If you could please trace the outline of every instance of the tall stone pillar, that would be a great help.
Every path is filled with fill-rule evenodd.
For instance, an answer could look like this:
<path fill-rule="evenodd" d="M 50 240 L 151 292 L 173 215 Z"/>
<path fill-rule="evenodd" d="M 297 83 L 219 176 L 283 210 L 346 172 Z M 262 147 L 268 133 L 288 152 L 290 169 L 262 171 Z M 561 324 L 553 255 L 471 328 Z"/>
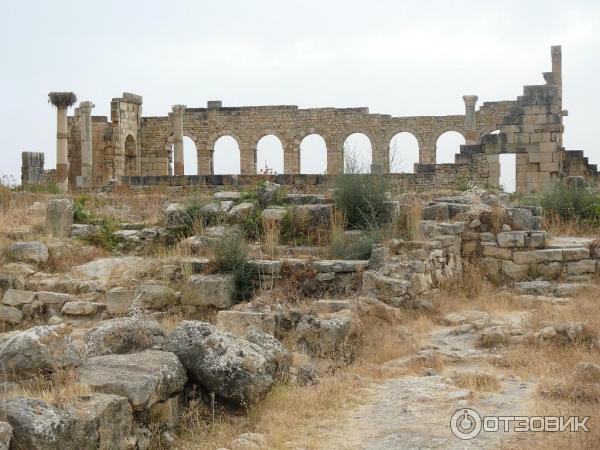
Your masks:
<path fill-rule="evenodd" d="M 558 88 L 559 94 L 562 100 L 562 55 L 561 46 L 552 46 L 551 51 L 553 82 Z"/>
<path fill-rule="evenodd" d="M 478 143 L 478 137 L 476 129 L 476 123 L 475 106 L 479 96 L 471 95 L 464 95 L 463 99 L 465 103 L 465 141 L 466 145 L 473 145 Z"/>
<path fill-rule="evenodd" d="M 92 172 L 93 159 L 92 138 L 92 129 L 91 112 L 95 105 L 89 101 L 80 102 L 79 109 L 80 114 L 81 146 L 81 177 L 78 177 L 78 186 L 83 187 L 91 187 L 93 183 Z"/>
<path fill-rule="evenodd" d="M 68 179 L 69 173 L 68 145 L 67 138 L 67 109 L 75 103 L 77 99 L 73 92 L 51 92 L 49 95 L 49 100 L 57 109 L 57 138 L 56 173 L 57 185 L 60 193 L 65 193 L 68 191 L 69 183 Z"/>
<path fill-rule="evenodd" d="M 185 175 L 184 162 L 183 135 L 183 116 L 186 107 L 183 105 L 175 105 L 172 107 L 173 115 L 173 134 L 174 156 L 174 176 Z"/>

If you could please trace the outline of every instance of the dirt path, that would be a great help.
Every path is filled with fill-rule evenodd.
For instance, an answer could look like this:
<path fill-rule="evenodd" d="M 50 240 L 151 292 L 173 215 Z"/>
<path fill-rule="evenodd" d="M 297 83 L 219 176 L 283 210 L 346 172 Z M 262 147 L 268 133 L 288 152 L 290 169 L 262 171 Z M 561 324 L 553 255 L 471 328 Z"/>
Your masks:
<path fill-rule="evenodd" d="M 456 410 L 469 407 L 483 415 L 503 415 L 510 416 L 523 415 L 528 409 L 528 402 L 535 388 L 535 383 L 515 379 L 490 363 L 495 354 L 478 349 L 474 345 L 477 333 L 463 326 L 439 327 L 429 334 L 427 343 L 421 352 L 432 352 L 444 358 L 445 364 L 439 373 L 427 376 L 406 376 L 389 380 L 381 384 L 370 387 L 369 400 L 356 409 L 349 412 L 341 428 L 330 431 L 325 437 L 327 442 L 322 448 L 333 449 L 360 449 L 377 450 L 408 449 L 438 449 L 493 448 L 508 437 L 505 432 L 489 433 L 482 432 L 473 440 L 460 440 L 453 435 L 450 428 L 451 417 Z M 454 384 L 452 377 L 455 372 L 470 372 L 475 371 L 493 374 L 500 380 L 501 388 L 495 392 L 476 392 L 458 388 Z M 501 317 L 501 322 L 514 324 L 522 318 L 518 313 Z M 406 359 L 389 363 L 397 365 L 406 364 Z"/>

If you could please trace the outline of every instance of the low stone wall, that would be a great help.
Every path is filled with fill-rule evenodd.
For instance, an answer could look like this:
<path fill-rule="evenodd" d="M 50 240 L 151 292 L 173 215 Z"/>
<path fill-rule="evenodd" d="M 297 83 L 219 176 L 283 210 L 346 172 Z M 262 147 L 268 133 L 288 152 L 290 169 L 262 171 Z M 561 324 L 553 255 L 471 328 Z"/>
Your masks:
<path fill-rule="evenodd" d="M 543 231 L 512 231 L 495 234 L 491 233 L 480 233 L 476 240 L 463 240 L 463 253 L 475 256 L 487 275 L 494 277 L 501 276 L 516 281 L 541 278 L 546 280 L 565 279 L 571 281 L 587 281 L 593 276 L 600 273 L 600 248 L 592 248 L 584 245 L 576 246 L 553 245 L 547 241 L 547 234 Z"/>

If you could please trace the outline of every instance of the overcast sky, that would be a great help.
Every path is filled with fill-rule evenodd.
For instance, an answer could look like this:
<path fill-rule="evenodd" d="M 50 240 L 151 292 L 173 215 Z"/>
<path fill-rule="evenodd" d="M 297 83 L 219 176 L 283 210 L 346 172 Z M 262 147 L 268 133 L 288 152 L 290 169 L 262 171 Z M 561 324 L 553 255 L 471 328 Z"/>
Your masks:
<path fill-rule="evenodd" d="M 95 102 L 94 115 L 109 115 L 110 99 L 126 91 L 142 94 L 144 115 L 166 115 L 173 104 L 182 103 L 194 108 L 205 106 L 207 100 L 222 100 L 225 106 L 281 104 L 294 104 L 304 107 L 340 107 L 369 106 L 371 112 L 398 115 L 439 115 L 464 113 L 463 94 L 478 94 L 480 102 L 516 98 L 525 84 L 543 84 L 541 72 L 550 70 L 550 45 L 563 45 L 564 107 L 570 111 L 566 124 L 565 145 L 570 149 L 583 149 L 592 162 L 600 163 L 600 147 L 597 135 L 600 122 L 598 81 L 600 74 L 600 2 L 596 1 L 382 1 L 321 0 L 285 1 L 201 1 L 197 0 L 143 1 L 14 1 L 2 0 L 0 35 L 0 79 L 4 92 L 0 120 L 2 163 L 0 174 L 20 174 L 20 151 L 45 151 L 47 169 L 55 165 L 55 113 L 46 100 L 49 90 L 73 90 L 80 99 Z M 219 165 L 238 165 L 226 158 Z"/>

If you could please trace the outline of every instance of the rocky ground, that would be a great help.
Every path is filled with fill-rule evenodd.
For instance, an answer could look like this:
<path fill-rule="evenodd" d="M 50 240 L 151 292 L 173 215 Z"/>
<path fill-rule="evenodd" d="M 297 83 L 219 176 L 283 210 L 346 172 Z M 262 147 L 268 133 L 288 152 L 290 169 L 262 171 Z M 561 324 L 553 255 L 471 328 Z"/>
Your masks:
<path fill-rule="evenodd" d="M 453 437 L 449 425 L 454 411 L 471 407 L 483 415 L 586 413 L 600 398 L 600 372 L 597 337 L 600 330 L 593 297 L 600 255 L 593 239 L 550 236 L 543 230 L 540 208 L 513 206 L 505 194 L 477 192 L 439 196 L 427 203 L 410 195 L 385 202 L 390 226 L 373 241 L 368 232 L 342 228 L 329 194 L 284 194 L 280 186 L 265 184 L 252 191 L 204 193 L 125 192 L 58 198 L 43 194 L 11 193 L 2 197 L 0 283 L 1 362 L 0 449 L 167 449 L 242 449 L 277 448 L 304 449 L 516 448 L 559 448 L 576 441 L 580 448 L 596 448 L 597 435 L 557 437 L 515 433 L 484 433 L 466 442 Z"/>

